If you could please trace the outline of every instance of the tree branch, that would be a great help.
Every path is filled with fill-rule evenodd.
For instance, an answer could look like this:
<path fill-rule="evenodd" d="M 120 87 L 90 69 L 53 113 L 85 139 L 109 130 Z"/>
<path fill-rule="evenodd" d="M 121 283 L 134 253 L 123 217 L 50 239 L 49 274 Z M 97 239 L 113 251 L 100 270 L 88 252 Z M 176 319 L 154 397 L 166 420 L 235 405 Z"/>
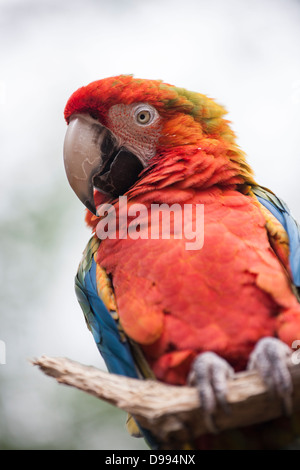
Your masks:
<path fill-rule="evenodd" d="M 55 378 L 58 382 L 74 387 L 112 404 L 132 414 L 144 428 L 150 430 L 154 437 L 162 443 L 162 448 L 169 449 L 180 449 L 184 442 L 209 432 L 206 427 L 199 397 L 195 388 L 184 386 L 173 386 L 150 380 L 139 380 L 108 373 L 93 367 L 85 366 L 65 358 L 54 358 L 44 356 L 33 361 L 44 373 Z M 230 406 L 230 413 L 226 414 L 222 409 L 218 408 L 215 415 L 215 422 L 219 431 L 235 428 L 242 427 L 267 421 L 280 417 L 283 413 L 281 402 L 278 398 L 271 397 L 258 374 L 253 372 L 236 373 L 234 378 L 228 381 L 228 392 L 227 399 Z M 293 396 L 293 411 L 300 410 L 300 367 L 290 366 L 294 389 Z"/>

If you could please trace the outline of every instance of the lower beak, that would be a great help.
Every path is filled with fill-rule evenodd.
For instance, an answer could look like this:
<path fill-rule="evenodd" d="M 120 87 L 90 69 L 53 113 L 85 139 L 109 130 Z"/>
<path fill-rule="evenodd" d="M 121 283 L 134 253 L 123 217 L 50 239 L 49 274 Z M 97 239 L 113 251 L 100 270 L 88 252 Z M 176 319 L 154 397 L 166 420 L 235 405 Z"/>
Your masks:
<path fill-rule="evenodd" d="M 64 161 L 67 177 L 71 187 L 82 202 L 93 214 L 97 215 L 94 199 L 94 187 L 100 191 L 112 197 L 117 197 L 125 192 L 134 184 L 143 168 L 143 165 L 138 157 L 125 148 L 121 146 L 117 139 L 111 131 L 87 114 L 74 114 L 70 120 L 65 138 L 64 147 Z"/>

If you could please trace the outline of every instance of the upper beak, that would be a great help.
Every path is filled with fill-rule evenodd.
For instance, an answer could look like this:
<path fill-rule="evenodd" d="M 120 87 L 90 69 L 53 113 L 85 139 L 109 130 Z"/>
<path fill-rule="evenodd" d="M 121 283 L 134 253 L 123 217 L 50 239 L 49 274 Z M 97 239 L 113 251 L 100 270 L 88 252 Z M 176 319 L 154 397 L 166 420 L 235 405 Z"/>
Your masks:
<path fill-rule="evenodd" d="M 76 194 L 83 203 L 93 214 L 97 215 L 94 199 L 94 186 L 102 192 L 115 197 L 125 192 L 137 180 L 139 173 L 143 170 L 143 165 L 139 158 L 123 147 L 121 147 L 117 139 L 111 131 L 87 114 L 74 114 L 70 119 L 64 143 L 64 160 L 65 168 L 69 183 Z"/>

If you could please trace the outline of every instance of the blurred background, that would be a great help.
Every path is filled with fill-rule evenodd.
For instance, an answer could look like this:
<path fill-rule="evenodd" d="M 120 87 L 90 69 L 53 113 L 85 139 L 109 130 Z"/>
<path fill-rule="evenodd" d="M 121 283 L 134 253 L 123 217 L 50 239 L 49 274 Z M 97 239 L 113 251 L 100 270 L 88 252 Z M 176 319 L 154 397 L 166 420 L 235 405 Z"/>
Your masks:
<path fill-rule="evenodd" d="M 108 76 L 128 73 L 140 78 L 162 79 L 167 82 L 209 95 L 225 106 L 241 147 L 245 150 L 259 182 L 270 188 L 287 202 L 296 218 L 300 221 L 300 0 L 294 0 L 52 0 L 0 0 L 0 235 L 1 239 L 0 326 L 0 340 L 6 343 L 6 364 L 0 364 L 0 449 L 147 449 L 144 443 L 127 435 L 125 428 L 125 413 L 80 392 L 57 384 L 30 364 L 30 359 L 42 355 L 65 356 L 83 363 L 106 369 L 85 323 L 74 293 L 73 281 L 81 255 L 90 234 L 83 221 L 84 208 L 69 187 L 64 173 L 62 150 L 66 127 L 63 117 L 65 103 L 74 90 L 90 82 Z"/>

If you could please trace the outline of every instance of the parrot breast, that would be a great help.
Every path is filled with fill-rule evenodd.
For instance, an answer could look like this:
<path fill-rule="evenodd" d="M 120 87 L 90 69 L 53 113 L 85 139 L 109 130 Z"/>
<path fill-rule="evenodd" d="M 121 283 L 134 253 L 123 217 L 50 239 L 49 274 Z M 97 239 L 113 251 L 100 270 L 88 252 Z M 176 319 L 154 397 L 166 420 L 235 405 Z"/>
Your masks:
<path fill-rule="evenodd" d="M 204 204 L 204 242 L 202 248 L 197 250 L 186 250 L 185 240 L 171 239 L 106 239 L 100 244 L 97 261 L 112 277 L 117 300 L 120 319 L 126 334 L 142 346 L 147 359 L 157 378 L 167 382 L 179 384 L 185 383 L 192 361 L 198 353 L 211 350 L 223 357 L 237 370 L 243 369 L 254 346 L 260 338 L 274 335 L 276 328 L 276 317 L 281 309 L 296 306 L 297 302 L 291 291 L 285 272 L 270 247 L 265 228 L 265 220 L 255 201 L 236 191 L 214 187 L 209 190 L 194 191 L 185 204 Z M 152 201 L 157 201 L 161 192 L 155 190 L 151 193 Z M 142 196 L 135 198 L 135 202 L 146 201 Z M 148 208 L 151 202 L 147 193 Z"/>

